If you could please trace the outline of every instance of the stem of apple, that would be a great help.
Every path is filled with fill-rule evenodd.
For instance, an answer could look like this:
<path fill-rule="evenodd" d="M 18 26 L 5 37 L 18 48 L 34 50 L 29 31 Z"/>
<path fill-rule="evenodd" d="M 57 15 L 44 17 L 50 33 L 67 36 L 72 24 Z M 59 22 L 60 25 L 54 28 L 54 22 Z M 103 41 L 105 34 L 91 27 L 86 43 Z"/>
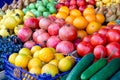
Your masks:
<path fill-rule="evenodd" d="M 111 58 L 111 57 L 116 51 L 116 50 L 115 48 L 109 56 L 108 56 L 107 60 Z"/>

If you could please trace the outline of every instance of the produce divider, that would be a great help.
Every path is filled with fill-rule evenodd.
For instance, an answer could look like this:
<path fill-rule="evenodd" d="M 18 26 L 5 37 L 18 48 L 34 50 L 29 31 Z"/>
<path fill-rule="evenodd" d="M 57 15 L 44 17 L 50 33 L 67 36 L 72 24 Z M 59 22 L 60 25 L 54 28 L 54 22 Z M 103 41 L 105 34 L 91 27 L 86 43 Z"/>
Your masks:
<path fill-rule="evenodd" d="M 8 59 L 9 55 L 8 54 L 5 60 L 4 67 L 5 65 L 5 74 L 8 79 L 13 80 L 31 80 L 29 79 L 36 80 L 54 80 L 59 79 L 63 76 L 69 73 L 71 70 L 64 72 L 60 72 L 62 73 L 55 75 L 57 76 L 52 77 L 51 75 L 47 74 L 43 73 L 45 74 L 41 74 L 37 76 L 34 74 L 32 74 L 27 71 L 22 69 L 23 68 L 17 67 L 9 63 Z M 76 58 L 76 64 L 79 60 L 80 62 L 80 58 Z"/>

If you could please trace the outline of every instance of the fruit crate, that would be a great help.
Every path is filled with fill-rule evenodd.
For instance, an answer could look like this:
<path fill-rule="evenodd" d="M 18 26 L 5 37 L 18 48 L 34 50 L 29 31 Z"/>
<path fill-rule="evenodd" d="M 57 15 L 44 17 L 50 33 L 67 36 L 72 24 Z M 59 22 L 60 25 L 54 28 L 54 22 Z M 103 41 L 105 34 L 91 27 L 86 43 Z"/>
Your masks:
<path fill-rule="evenodd" d="M 48 74 L 43 73 L 45 74 L 41 74 L 37 76 L 34 74 L 32 74 L 28 72 L 27 71 L 22 69 L 23 68 L 17 67 L 9 63 L 7 59 L 8 59 L 8 57 L 7 55 L 5 62 L 5 76 L 10 80 L 54 80 L 58 79 L 64 75 L 69 73 L 70 71 L 65 72 L 58 74 L 54 77 L 50 77 L 52 76 Z M 81 58 L 76 58 L 76 64 L 80 59 Z"/>

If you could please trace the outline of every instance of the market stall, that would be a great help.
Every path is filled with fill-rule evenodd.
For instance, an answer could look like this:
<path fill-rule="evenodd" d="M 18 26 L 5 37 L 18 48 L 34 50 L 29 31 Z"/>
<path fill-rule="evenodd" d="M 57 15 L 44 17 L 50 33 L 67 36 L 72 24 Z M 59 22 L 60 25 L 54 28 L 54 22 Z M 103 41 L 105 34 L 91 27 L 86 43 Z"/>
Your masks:
<path fill-rule="evenodd" d="M 2 2 L 0 3 L 2 7 L 0 10 L 0 71 L 1 71 L 0 75 L 0 79 L 19 80 L 120 80 L 120 0 L 18 0 L 14 0 L 9 3 L 5 1 L 3 6 Z"/>

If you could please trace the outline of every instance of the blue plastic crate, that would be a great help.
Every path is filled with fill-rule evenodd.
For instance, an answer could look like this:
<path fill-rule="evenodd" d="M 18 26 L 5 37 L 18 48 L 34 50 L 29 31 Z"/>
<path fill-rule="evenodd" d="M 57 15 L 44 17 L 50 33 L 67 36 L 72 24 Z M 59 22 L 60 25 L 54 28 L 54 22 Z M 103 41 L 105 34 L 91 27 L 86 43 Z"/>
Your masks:
<path fill-rule="evenodd" d="M 6 2 L 8 5 L 12 3 L 13 0 L 1 0 L 0 3 L 0 8 L 2 8 L 2 5 L 3 7 Z"/>
<path fill-rule="evenodd" d="M 9 63 L 7 59 L 9 58 L 7 57 L 5 61 L 5 73 L 6 77 L 10 80 L 54 80 L 58 79 L 62 76 L 69 73 L 70 71 L 65 72 L 58 74 L 54 77 L 50 77 L 52 76 L 48 74 L 41 74 L 37 76 L 34 74 L 32 74 L 28 72 L 27 71 L 22 69 L 22 68 L 17 67 Z M 77 58 L 76 58 L 76 63 L 81 59 Z"/>

